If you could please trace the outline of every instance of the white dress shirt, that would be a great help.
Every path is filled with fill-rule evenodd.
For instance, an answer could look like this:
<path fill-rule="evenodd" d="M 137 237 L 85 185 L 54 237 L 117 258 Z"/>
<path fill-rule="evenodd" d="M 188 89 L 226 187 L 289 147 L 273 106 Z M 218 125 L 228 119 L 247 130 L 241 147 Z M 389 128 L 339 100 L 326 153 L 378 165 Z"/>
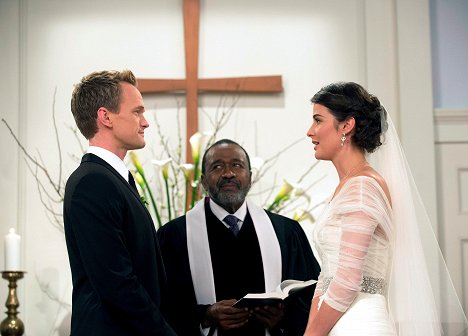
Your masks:
<path fill-rule="evenodd" d="M 94 146 L 90 146 L 87 151 L 87 152 L 95 155 L 99 157 L 105 161 L 110 165 L 128 182 L 129 177 L 128 175 L 129 171 L 125 164 L 117 155 L 106 149 L 100 147 Z"/>
<path fill-rule="evenodd" d="M 241 206 L 235 213 L 231 214 L 228 212 L 223 208 L 210 199 L 209 205 L 211 210 L 216 217 L 229 229 L 229 225 L 223 221 L 226 216 L 229 215 L 233 215 L 238 218 L 238 222 L 237 224 L 240 230 L 245 219 L 247 212 L 247 206 L 245 200 Z"/>

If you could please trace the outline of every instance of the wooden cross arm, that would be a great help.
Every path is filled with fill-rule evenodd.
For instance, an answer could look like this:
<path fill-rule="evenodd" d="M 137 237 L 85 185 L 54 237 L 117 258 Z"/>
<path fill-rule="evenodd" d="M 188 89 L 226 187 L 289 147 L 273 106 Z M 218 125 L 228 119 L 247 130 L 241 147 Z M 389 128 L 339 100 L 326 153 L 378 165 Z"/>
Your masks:
<path fill-rule="evenodd" d="M 200 91 L 215 92 L 240 92 L 263 93 L 278 93 L 283 91 L 282 82 L 282 76 L 278 75 L 276 76 L 265 76 L 243 77 L 204 79 L 198 79 L 197 84 L 197 89 Z M 156 93 L 176 91 L 186 91 L 186 79 L 138 79 L 138 88 L 141 93 Z"/>
<path fill-rule="evenodd" d="M 256 76 L 252 77 L 242 77 L 226 78 L 204 79 L 199 79 L 198 85 L 199 91 L 220 92 L 232 92 L 271 93 L 278 93 L 283 91 L 282 82 L 282 76 Z"/>
<path fill-rule="evenodd" d="M 186 79 L 137 79 L 137 87 L 141 93 L 157 93 L 161 92 L 182 91 L 186 90 Z"/>

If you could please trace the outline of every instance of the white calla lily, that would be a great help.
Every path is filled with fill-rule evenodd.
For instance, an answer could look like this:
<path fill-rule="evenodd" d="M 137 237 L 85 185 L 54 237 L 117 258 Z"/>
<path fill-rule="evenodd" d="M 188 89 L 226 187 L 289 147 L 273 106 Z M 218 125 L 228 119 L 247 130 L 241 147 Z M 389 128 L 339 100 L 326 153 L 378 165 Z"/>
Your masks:
<path fill-rule="evenodd" d="M 130 159 L 132 163 L 138 172 L 142 175 L 144 175 L 143 170 L 142 164 L 141 163 L 136 152 L 134 151 L 130 151 L 129 154 Z"/>
<path fill-rule="evenodd" d="M 280 200 L 289 195 L 290 193 L 294 188 L 292 184 L 290 183 L 289 183 L 285 178 L 282 186 L 275 199 L 276 200 Z"/>
<path fill-rule="evenodd" d="M 200 153 L 201 149 L 202 141 L 204 137 L 202 133 L 198 132 L 197 132 L 191 136 L 189 140 L 190 144 L 191 144 L 192 156 L 194 162 L 198 162 L 200 158 Z"/>
<path fill-rule="evenodd" d="M 168 171 L 170 163 L 171 161 L 172 163 L 172 158 L 167 158 L 169 159 L 157 160 L 151 160 L 151 163 L 156 166 L 160 168 L 162 168 L 161 169 L 163 176 L 163 177 L 166 181 L 168 177 Z"/>
<path fill-rule="evenodd" d="M 180 168 L 183 172 L 186 179 L 187 179 L 191 176 L 190 175 L 194 170 L 194 164 L 189 163 L 185 163 L 180 165 Z"/>
<path fill-rule="evenodd" d="M 314 217 L 309 211 L 302 209 L 297 209 L 294 213 L 293 217 L 292 219 L 297 221 L 300 222 L 305 220 L 309 220 L 312 223 L 316 222 Z"/>

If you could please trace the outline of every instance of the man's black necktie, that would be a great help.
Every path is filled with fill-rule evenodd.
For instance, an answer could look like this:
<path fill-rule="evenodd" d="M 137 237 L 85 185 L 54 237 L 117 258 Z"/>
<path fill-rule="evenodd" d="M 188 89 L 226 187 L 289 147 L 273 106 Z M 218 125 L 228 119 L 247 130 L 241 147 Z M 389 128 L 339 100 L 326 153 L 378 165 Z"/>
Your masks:
<path fill-rule="evenodd" d="M 236 237 L 239 231 L 239 227 L 238 224 L 237 224 L 239 220 L 236 216 L 232 215 L 228 215 L 224 218 L 224 222 L 226 222 L 229 226 L 229 228 Z"/>
<path fill-rule="evenodd" d="M 128 178 L 130 186 L 133 187 L 137 192 L 137 189 L 135 181 L 131 172 L 129 170 L 128 174 Z"/>

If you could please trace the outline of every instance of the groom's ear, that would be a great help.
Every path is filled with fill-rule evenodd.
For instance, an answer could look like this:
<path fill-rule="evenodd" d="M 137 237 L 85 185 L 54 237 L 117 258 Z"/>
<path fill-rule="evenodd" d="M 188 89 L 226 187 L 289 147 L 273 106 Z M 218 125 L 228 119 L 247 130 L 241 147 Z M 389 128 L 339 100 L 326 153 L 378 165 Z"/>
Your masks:
<path fill-rule="evenodd" d="M 100 107 L 97 112 L 97 119 L 96 117 L 98 127 L 98 129 L 100 125 L 102 128 L 102 126 L 110 128 L 112 127 L 112 122 L 111 113 L 108 109 L 104 107 Z"/>

